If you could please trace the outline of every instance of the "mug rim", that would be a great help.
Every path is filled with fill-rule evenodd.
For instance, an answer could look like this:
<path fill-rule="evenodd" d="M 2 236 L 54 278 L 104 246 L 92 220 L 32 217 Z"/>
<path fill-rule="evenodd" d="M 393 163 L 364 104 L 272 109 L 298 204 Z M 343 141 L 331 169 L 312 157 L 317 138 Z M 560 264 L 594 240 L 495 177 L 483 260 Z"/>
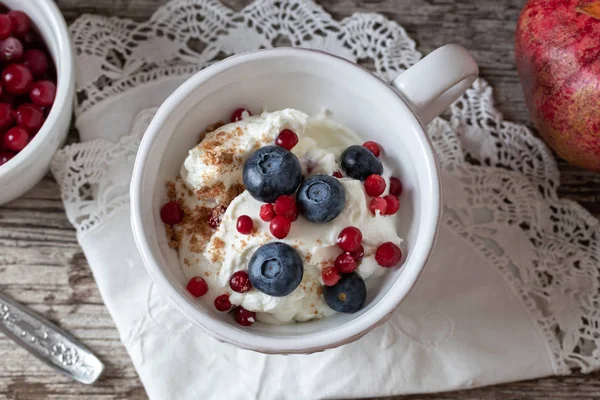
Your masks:
<path fill-rule="evenodd" d="M 352 342 L 388 320 L 417 282 L 432 251 L 439 226 L 441 203 L 441 186 L 439 165 L 430 139 L 420 121 L 399 93 L 389 84 L 365 68 L 344 58 L 318 50 L 297 48 L 274 48 L 238 54 L 207 67 L 193 75 L 174 91 L 161 105 L 144 134 L 136 157 L 130 189 L 131 205 L 131 223 L 135 242 L 148 272 L 154 282 L 158 284 L 182 313 L 211 336 L 245 349 L 276 354 L 312 353 Z M 419 264 L 395 279 L 389 291 L 370 310 L 352 320 L 322 332 L 308 334 L 301 336 L 282 336 L 274 337 L 234 327 L 198 310 L 175 286 L 162 270 L 160 264 L 152 254 L 152 246 L 145 232 L 141 206 L 143 189 L 146 175 L 144 166 L 149 162 L 150 151 L 173 112 L 202 86 L 222 73 L 247 62 L 269 57 L 313 57 L 330 62 L 343 63 L 361 71 L 365 80 L 370 80 L 370 85 L 382 85 L 394 94 L 393 98 L 397 100 L 394 105 L 408 112 L 411 126 L 418 128 L 420 145 L 425 155 L 424 163 L 427 167 L 427 178 L 431 183 L 431 192 L 422 198 L 431 200 L 425 207 L 430 215 L 427 226 L 420 225 L 419 241 L 423 244 L 411 252 L 411 264 Z"/>

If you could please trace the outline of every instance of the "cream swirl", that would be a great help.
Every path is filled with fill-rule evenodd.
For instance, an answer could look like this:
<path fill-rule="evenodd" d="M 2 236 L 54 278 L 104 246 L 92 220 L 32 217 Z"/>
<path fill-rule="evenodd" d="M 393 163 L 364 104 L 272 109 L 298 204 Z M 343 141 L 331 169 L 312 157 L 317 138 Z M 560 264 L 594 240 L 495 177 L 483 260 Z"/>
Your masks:
<path fill-rule="evenodd" d="M 397 244 L 401 242 L 397 232 L 397 216 L 373 216 L 368 209 L 368 197 L 361 182 L 343 177 L 341 181 L 346 193 L 346 205 L 341 214 L 330 223 L 315 224 L 300 216 L 292 225 L 289 235 L 283 240 L 276 239 L 269 233 L 269 224 L 259 218 L 261 204 L 245 190 L 231 201 L 217 230 L 199 244 L 192 231 L 183 231 L 178 251 L 185 277 L 202 276 L 209 285 L 208 302 L 221 294 L 228 293 L 232 304 L 257 312 L 257 320 L 268 323 L 285 323 L 293 321 L 305 321 L 334 314 L 323 299 L 321 273 L 323 267 L 330 265 L 341 251 L 336 242 L 340 231 L 347 226 L 355 226 L 362 231 L 365 256 L 356 271 L 365 279 L 384 272 L 374 259 L 375 248 L 384 242 L 391 241 Z M 319 174 L 331 174 L 338 169 L 337 159 L 344 148 L 360 141 L 355 134 L 322 114 L 311 118 L 299 111 L 289 109 L 247 118 L 237 123 L 226 125 L 206 135 L 203 142 L 191 150 L 182 168 L 182 177 L 187 188 L 180 182 L 177 190 L 185 197 L 188 208 L 193 210 L 208 204 L 211 200 L 199 200 L 189 192 L 188 188 L 194 191 L 221 183 L 227 188 L 240 183 L 243 164 L 253 150 L 263 145 L 271 144 L 282 129 L 292 129 L 299 135 L 299 143 L 291 150 L 300 160 L 304 176 Z M 248 260 L 260 246 L 273 241 L 282 241 L 295 248 L 304 260 L 304 274 L 302 282 L 292 293 L 284 297 L 273 297 L 254 289 L 244 293 L 237 293 L 230 290 L 228 282 L 234 272 L 247 269 Z M 201 146 L 207 141 L 219 142 L 219 150 L 234 153 L 239 159 L 234 167 L 223 168 L 206 161 L 210 146 Z M 237 233 L 236 222 L 240 215 L 249 215 L 254 221 L 254 232 L 248 235 Z M 384 165 L 384 177 L 389 185 L 389 169 Z"/>

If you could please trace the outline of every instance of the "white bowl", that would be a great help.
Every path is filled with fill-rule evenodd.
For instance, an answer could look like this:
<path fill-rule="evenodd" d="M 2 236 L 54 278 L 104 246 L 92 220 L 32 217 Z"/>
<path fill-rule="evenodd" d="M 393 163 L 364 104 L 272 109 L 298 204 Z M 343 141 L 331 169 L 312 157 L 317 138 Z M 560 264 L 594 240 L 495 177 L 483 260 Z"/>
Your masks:
<path fill-rule="evenodd" d="M 22 10 L 29 16 L 45 42 L 55 64 L 57 73 L 57 90 L 54 104 L 43 126 L 27 146 L 8 162 L 0 167 L 0 204 L 5 203 L 21 195 L 34 186 L 47 172 L 52 158 L 57 149 L 63 144 L 69 129 L 72 115 L 75 88 L 74 59 L 66 23 L 58 8 L 52 0 L 37 0 L 33 1 L 13 0 L 1 0 L 9 9 Z"/>
<path fill-rule="evenodd" d="M 185 315 L 218 339 L 245 348 L 267 353 L 309 353 L 340 345 L 357 339 L 387 319 L 416 282 L 430 253 L 436 232 L 440 207 L 440 192 L 437 165 L 430 143 L 418 119 L 398 93 L 371 73 L 346 60 L 315 51 L 295 49 L 274 49 L 234 56 L 201 71 L 188 80 L 164 102 L 144 135 L 136 160 L 131 188 L 132 225 L 135 239 L 148 271 L 160 289 L 168 295 Z M 274 110 L 290 107 L 315 115 L 324 108 L 331 111 L 332 118 L 352 129 L 366 140 L 375 140 L 383 146 L 386 159 L 403 182 L 405 190 L 402 196 L 400 236 L 404 238 L 406 256 L 401 268 L 391 268 L 375 289 L 370 289 L 364 308 L 355 314 L 338 314 L 321 320 L 287 325 L 271 325 L 256 323 L 249 327 L 238 326 L 230 315 L 202 306 L 185 289 L 186 283 L 175 251 L 169 247 L 159 210 L 167 199 L 165 182 L 175 178 L 188 151 L 196 144 L 199 132 L 215 121 L 228 119 L 232 111 L 241 105 L 256 110 L 263 108 Z M 469 62 L 467 68 L 455 73 L 455 79 L 443 90 L 423 88 L 431 98 L 422 105 L 413 97 L 411 103 L 419 115 L 426 115 L 434 107 L 440 107 L 439 100 L 453 90 L 453 100 L 475 80 L 477 66 L 463 49 Z M 398 78 L 397 87 L 406 93 L 414 87 Z M 438 54 L 418 68 L 438 64 L 442 55 Z M 442 53 L 455 53 L 457 48 L 443 49 Z M 416 71 L 411 69 L 404 74 L 410 78 Z M 443 64 L 438 67 L 447 69 L 453 67 Z"/>

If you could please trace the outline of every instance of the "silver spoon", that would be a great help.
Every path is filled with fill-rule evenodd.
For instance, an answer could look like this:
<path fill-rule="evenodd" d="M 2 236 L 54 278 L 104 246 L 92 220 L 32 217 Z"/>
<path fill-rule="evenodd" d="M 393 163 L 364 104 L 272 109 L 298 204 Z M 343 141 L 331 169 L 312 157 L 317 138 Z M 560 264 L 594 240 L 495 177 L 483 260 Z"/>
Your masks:
<path fill-rule="evenodd" d="M 99 378 L 104 368 L 103 363 L 89 350 L 73 337 L 30 309 L 17 303 L 0 292 L 0 330 L 22 347 L 39 359 L 58 371 L 75 380 L 85 384 L 91 384 Z"/>

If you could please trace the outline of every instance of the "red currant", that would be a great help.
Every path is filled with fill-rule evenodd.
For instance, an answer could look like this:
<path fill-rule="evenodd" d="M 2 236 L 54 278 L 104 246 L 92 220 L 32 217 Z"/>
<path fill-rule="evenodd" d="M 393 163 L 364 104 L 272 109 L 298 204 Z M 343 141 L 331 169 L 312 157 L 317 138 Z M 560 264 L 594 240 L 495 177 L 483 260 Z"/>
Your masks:
<path fill-rule="evenodd" d="M 231 118 L 231 122 L 238 122 L 242 120 L 245 116 L 250 116 L 252 115 L 250 111 L 244 108 L 238 108 L 232 113 Z M 247 113 L 246 114 L 246 115 L 243 114 Z"/>
<path fill-rule="evenodd" d="M 343 229 L 340 233 L 337 239 L 337 243 L 340 248 L 344 251 L 349 252 L 355 251 L 361 245 L 362 239 L 362 233 L 358 228 L 350 226 Z"/>
<path fill-rule="evenodd" d="M 6 149 L 17 152 L 22 150 L 27 144 L 29 140 L 29 136 L 26 130 L 22 128 L 18 127 L 13 127 L 7 131 L 4 135 L 3 140 L 3 144 Z"/>
<path fill-rule="evenodd" d="M 44 107 L 48 107 L 52 105 L 54 101 L 56 93 L 56 84 L 46 80 L 42 80 L 34 83 L 30 90 L 30 97 L 33 103 Z"/>
<path fill-rule="evenodd" d="M 280 195 L 276 200 L 274 204 L 274 211 L 276 215 L 281 215 L 292 222 L 297 214 L 297 207 L 295 198 L 293 196 L 285 195 Z"/>
<path fill-rule="evenodd" d="M 340 273 L 344 274 L 348 274 L 353 272 L 356 268 L 356 262 L 352 255 L 348 253 L 341 253 L 335 260 L 335 266 Z"/>
<path fill-rule="evenodd" d="M 364 182 L 365 191 L 369 196 L 376 197 L 381 195 L 385 191 L 386 185 L 384 178 L 380 175 L 376 174 L 371 174 L 373 175 L 368 176 Z"/>
<path fill-rule="evenodd" d="M 340 171 L 336 171 L 331 174 L 335 177 L 339 179 L 343 177 L 342 173 Z"/>
<path fill-rule="evenodd" d="M 221 221 L 223 216 L 226 211 L 226 207 L 222 205 L 221 205 L 214 207 L 208 215 L 207 218 L 207 222 L 209 226 L 215 230 L 219 228 Z"/>
<path fill-rule="evenodd" d="M 238 218 L 236 224 L 236 228 L 239 233 L 244 234 L 249 234 L 252 232 L 253 228 L 253 222 L 252 218 L 247 215 L 243 215 L 239 217 Z"/>
<path fill-rule="evenodd" d="M 23 56 L 24 49 L 22 44 L 20 40 L 13 37 L 9 37 L 0 41 L 0 61 L 7 63 L 11 63 L 19 61 Z"/>
<path fill-rule="evenodd" d="M 252 287 L 247 271 L 236 271 L 230 278 L 229 284 L 232 290 L 239 293 L 244 293 L 249 291 Z"/>
<path fill-rule="evenodd" d="M 38 49 L 30 49 L 25 52 L 23 64 L 28 67 L 32 74 L 36 78 L 40 78 L 44 76 L 48 70 L 49 66 L 49 61 L 48 57 L 45 52 Z"/>
<path fill-rule="evenodd" d="M 230 310 L 232 305 L 227 294 L 223 294 L 215 298 L 214 303 L 215 308 L 219 311 L 224 312 L 228 311 Z"/>
<path fill-rule="evenodd" d="M 4 131 L 13 126 L 14 122 L 14 116 L 11 104 L 5 103 L 0 103 L 0 131 Z"/>
<path fill-rule="evenodd" d="M 5 14 L 0 14 L 0 39 L 4 39 L 10 36 L 10 35 L 12 31 L 12 24 L 11 20 L 9 16 Z"/>
<path fill-rule="evenodd" d="M 270 231 L 273 236 L 279 239 L 285 238 L 289 233 L 291 226 L 291 221 L 280 215 L 276 215 L 270 222 Z"/>
<path fill-rule="evenodd" d="M 17 125 L 25 129 L 31 134 L 37 133 L 42 126 L 44 122 L 44 115 L 42 111 L 40 111 L 38 107 L 32 104 L 23 104 L 14 112 L 14 116 L 16 120 Z"/>
<path fill-rule="evenodd" d="M 0 153 L 0 166 L 3 165 L 9 161 L 14 157 L 14 153 L 6 152 L 7 151 L 3 151 L 1 152 Z"/>
<path fill-rule="evenodd" d="M 395 266 L 401 261 L 402 257 L 402 252 L 398 246 L 391 242 L 385 242 L 377 248 L 375 258 L 378 264 L 382 266 L 387 268 Z"/>
<path fill-rule="evenodd" d="M 322 271 L 322 279 L 324 283 L 324 285 L 328 286 L 332 286 L 336 285 L 341 278 L 341 276 L 338 270 L 334 267 L 325 267 Z"/>
<path fill-rule="evenodd" d="M 401 195 L 403 191 L 403 186 L 401 182 L 398 178 L 394 177 L 390 177 L 390 186 L 389 193 L 397 197 Z"/>
<path fill-rule="evenodd" d="M 8 15 L 11 21 L 12 33 L 17 36 L 22 36 L 29 32 L 31 28 L 31 22 L 28 16 L 22 11 L 13 10 L 8 12 Z"/>
<path fill-rule="evenodd" d="M 245 326 L 251 326 L 256 320 L 256 313 L 248 310 L 240 306 L 235 309 L 234 314 L 236 322 L 240 325 Z"/>
<path fill-rule="evenodd" d="M 377 212 L 379 212 L 379 215 L 385 215 L 387 210 L 387 204 L 386 200 L 380 197 L 376 197 L 372 198 L 369 204 L 369 209 L 373 215 L 377 215 Z"/>
<path fill-rule="evenodd" d="M 261 205 L 259 216 L 260 214 L 260 217 L 263 221 L 268 222 L 272 220 L 275 216 L 276 215 L 275 213 L 273 204 L 268 203 Z"/>
<path fill-rule="evenodd" d="M 183 220 L 184 216 L 184 212 L 176 201 L 170 201 L 163 205 L 160 211 L 161 220 L 166 224 L 170 225 L 174 225 L 179 223 Z"/>
<path fill-rule="evenodd" d="M 26 48 L 39 47 L 44 46 L 43 41 L 40 37 L 36 32 L 31 30 L 21 37 L 20 38 L 23 44 Z"/>
<path fill-rule="evenodd" d="M 17 99 L 16 96 L 8 94 L 2 91 L 1 86 L 0 87 L 0 102 L 9 104 L 11 105 L 17 103 Z"/>
<path fill-rule="evenodd" d="M 364 258 L 364 248 L 361 244 L 356 250 L 348 253 L 349 254 L 353 257 L 357 264 L 358 263 Z"/>
<path fill-rule="evenodd" d="M 380 147 L 376 142 L 372 141 L 368 141 L 364 143 L 363 146 L 364 147 L 371 151 L 376 157 L 379 157 L 380 155 Z"/>
<path fill-rule="evenodd" d="M 21 64 L 9 64 L 2 72 L 2 85 L 4 90 L 10 94 L 17 95 L 22 95 L 27 93 L 33 84 L 33 77 L 28 68 Z"/>
<path fill-rule="evenodd" d="M 196 276 L 189 280 L 188 284 L 187 284 L 186 288 L 191 295 L 195 297 L 200 297 L 204 295 L 208 292 L 208 285 L 202 277 Z"/>
<path fill-rule="evenodd" d="M 400 204 L 398 199 L 396 196 L 392 195 L 387 195 L 382 198 L 386 201 L 387 205 L 386 215 L 392 215 L 396 213 L 399 209 Z"/>
<path fill-rule="evenodd" d="M 298 138 L 297 134 L 293 131 L 289 129 L 285 129 L 280 132 L 275 141 L 276 145 L 284 148 L 290 151 L 298 142 Z"/>

